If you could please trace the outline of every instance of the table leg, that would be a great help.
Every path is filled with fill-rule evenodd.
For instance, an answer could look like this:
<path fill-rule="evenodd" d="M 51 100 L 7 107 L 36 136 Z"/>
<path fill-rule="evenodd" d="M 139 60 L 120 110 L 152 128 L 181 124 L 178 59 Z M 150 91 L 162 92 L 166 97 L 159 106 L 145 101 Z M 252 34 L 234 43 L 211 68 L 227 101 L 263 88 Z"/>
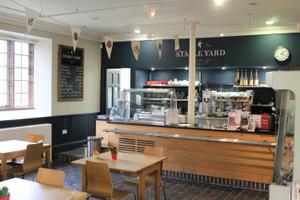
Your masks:
<path fill-rule="evenodd" d="M 139 198 L 137 199 L 141 200 L 145 200 L 145 174 L 143 173 L 142 172 L 139 176 L 139 191 L 138 189 L 139 193 Z"/>
<path fill-rule="evenodd" d="M 1 161 L 2 173 L 2 181 L 7 179 L 7 160 L 6 159 L 2 159 Z"/>
<path fill-rule="evenodd" d="M 50 155 L 51 157 L 50 152 L 50 148 L 48 148 L 45 153 L 46 153 L 46 164 L 47 168 L 51 168 L 51 162 Z"/>
<path fill-rule="evenodd" d="M 160 166 L 158 167 L 157 168 L 157 169 L 155 173 L 155 194 L 154 196 L 155 200 L 160 200 L 160 189 L 161 173 L 161 165 L 162 163 L 157 164 Z"/>
<path fill-rule="evenodd" d="M 85 165 L 82 165 L 82 192 L 86 192 L 87 188 L 86 187 L 86 170 Z"/>

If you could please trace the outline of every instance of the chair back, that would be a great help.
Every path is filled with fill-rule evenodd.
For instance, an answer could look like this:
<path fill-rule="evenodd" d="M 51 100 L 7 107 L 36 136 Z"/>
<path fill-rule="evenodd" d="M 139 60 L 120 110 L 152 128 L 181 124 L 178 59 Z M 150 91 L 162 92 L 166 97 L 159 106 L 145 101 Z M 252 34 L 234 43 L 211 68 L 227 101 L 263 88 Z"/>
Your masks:
<path fill-rule="evenodd" d="M 43 144 L 41 143 L 37 143 L 35 144 L 31 144 L 27 145 L 26 152 L 24 157 L 23 168 L 23 172 L 26 174 L 31 172 L 36 171 L 40 168 L 42 163 L 41 158 L 41 156 L 43 148 Z"/>
<path fill-rule="evenodd" d="M 43 168 L 39 168 L 38 171 L 36 178 L 36 182 L 47 185 L 60 188 L 64 188 L 64 181 L 65 175 L 64 171 L 58 170 L 49 169 Z"/>
<path fill-rule="evenodd" d="M 26 141 L 30 142 L 41 143 L 39 142 L 43 143 L 44 141 L 44 136 L 42 135 L 36 135 L 30 134 L 32 135 L 27 135 L 25 139 Z"/>
<path fill-rule="evenodd" d="M 146 146 L 144 149 L 144 154 L 148 155 L 159 156 L 164 156 L 164 148 L 162 147 L 152 147 Z"/>
<path fill-rule="evenodd" d="M 87 192 L 101 198 L 111 198 L 113 193 L 113 187 L 109 168 L 107 163 L 103 162 L 100 162 L 86 161 L 86 172 L 87 184 L 86 182 L 87 188 Z"/>

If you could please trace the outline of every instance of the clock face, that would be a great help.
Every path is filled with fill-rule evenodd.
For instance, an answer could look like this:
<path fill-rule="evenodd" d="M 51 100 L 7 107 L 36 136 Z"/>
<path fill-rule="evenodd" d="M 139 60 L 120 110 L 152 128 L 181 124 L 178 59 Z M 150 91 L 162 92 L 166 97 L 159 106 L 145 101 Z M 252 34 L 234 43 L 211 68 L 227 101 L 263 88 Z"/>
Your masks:
<path fill-rule="evenodd" d="M 288 49 L 284 47 L 281 46 L 277 48 L 274 53 L 274 57 L 277 61 L 282 62 L 286 61 L 290 57 L 290 53 Z"/>

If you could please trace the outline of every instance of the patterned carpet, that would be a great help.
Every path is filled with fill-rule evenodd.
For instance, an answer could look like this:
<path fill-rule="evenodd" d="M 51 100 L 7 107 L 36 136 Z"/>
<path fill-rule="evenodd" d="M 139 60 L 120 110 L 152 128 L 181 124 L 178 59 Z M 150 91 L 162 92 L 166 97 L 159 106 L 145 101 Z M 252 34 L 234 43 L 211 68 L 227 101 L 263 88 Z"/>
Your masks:
<path fill-rule="evenodd" d="M 268 200 L 268 192 L 248 190 L 237 188 L 226 187 L 211 185 L 200 184 L 196 184 L 192 182 L 188 182 L 175 180 L 165 179 L 164 183 L 166 190 L 167 199 L 170 200 Z M 56 162 L 54 164 L 54 168 L 59 169 L 64 171 L 66 175 L 65 182 L 65 187 L 70 188 L 74 188 L 81 191 L 81 168 L 78 166 Z M 131 191 L 133 195 L 136 191 L 134 187 L 122 184 L 122 179 L 128 176 L 121 174 L 112 174 L 112 176 L 114 187 L 119 188 L 130 191 Z M 25 176 L 26 179 L 33 180 L 35 175 L 34 174 Z M 126 200 L 133 200 L 135 196 L 131 195 L 126 198 Z M 151 190 L 150 196 L 153 200 L 153 190 Z M 162 195 L 161 199 L 164 199 Z M 89 198 L 94 200 L 95 198 Z"/>

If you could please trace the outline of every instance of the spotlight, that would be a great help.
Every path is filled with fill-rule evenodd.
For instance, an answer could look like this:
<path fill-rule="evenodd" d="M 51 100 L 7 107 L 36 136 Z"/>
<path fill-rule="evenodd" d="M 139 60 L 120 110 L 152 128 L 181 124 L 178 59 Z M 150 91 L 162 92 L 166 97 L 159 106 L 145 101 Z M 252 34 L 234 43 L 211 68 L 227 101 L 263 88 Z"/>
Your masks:
<path fill-rule="evenodd" d="M 216 6 L 220 6 L 223 5 L 223 4 L 225 0 L 214 0 Z"/>
<path fill-rule="evenodd" d="M 141 30 L 139 29 L 135 29 L 134 32 L 136 34 L 140 34 L 141 32 Z"/>
<path fill-rule="evenodd" d="M 265 24 L 268 25 L 273 25 L 275 22 L 272 20 L 268 20 L 270 21 L 266 21 Z"/>
<path fill-rule="evenodd" d="M 150 8 L 148 13 L 149 17 L 154 18 L 156 14 L 156 12 L 154 8 Z"/>

